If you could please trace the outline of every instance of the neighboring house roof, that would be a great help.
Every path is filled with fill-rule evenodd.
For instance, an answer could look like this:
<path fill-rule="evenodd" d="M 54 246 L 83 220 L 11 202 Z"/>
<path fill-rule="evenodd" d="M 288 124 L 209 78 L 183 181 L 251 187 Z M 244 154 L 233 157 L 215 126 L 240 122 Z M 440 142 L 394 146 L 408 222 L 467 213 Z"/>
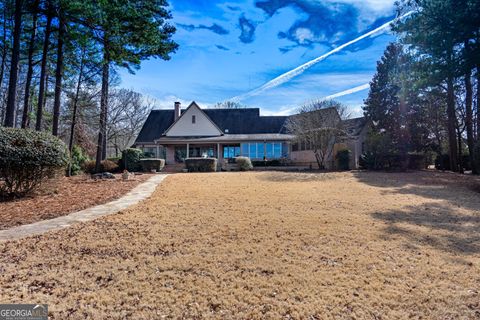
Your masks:
<path fill-rule="evenodd" d="M 343 120 L 343 123 L 345 130 L 349 136 L 358 136 L 364 128 L 367 122 L 365 117 L 357 117 L 359 118 L 355 118 Z"/>
<path fill-rule="evenodd" d="M 287 133 L 284 126 L 287 116 L 260 116 L 260 112 L 259 108 L 244 108 L 240 109 L 201 109 L 225 135 L 234 135 L 241 134 L 245 135 L 260 134 L 278 134 Z M 174 123 L 174 109 L 170 110 L 152 110 L 140 132 L 134 144 L 148 143 L 161 138 L 165 133 Z M 183 109 L 182 114 L 186 111 Z"/>

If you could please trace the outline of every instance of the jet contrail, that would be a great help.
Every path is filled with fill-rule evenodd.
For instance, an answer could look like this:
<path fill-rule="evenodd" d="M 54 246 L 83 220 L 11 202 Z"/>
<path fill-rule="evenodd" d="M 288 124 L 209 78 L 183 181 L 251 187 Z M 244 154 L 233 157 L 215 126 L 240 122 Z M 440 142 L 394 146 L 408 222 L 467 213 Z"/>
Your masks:
<path fill-rule="evenodd" d="M 319 101 L 330 100 L 339 97 L 351 94 L 365 90 L 370 88 L 370 85 L 371 84 L 367 83 L 362 85 L 342 91 L 319 99 L 315 99 L 315 101 Z M 289 114 L 297 110 L 298 108 L 299 107 L 296 107 L 288 109 L 282 111 L 282 114 Z"/>
<path fill-rule="evenodd" d="M 351 94 L 368 89 L 370 88 L 370 84 L 368 83 L 362 85 L 339 92 L 319 99 L 321 101 L 326 100 L 330 100 L 339 97 Z"/>
<path fill-rule="evenodd" d="M 415 11 L 410 11 L 401 16 L 394 19 L 360 36 L 355 39 L 343 44 L 336 48 L 324 54 L 323 55 L 305 63 L 275 78 L 261 86 L 253 90 L 241 95 L 231 98 L 230 101 L 235 101 L 237 102 L 245 99 L 249 97 L 257 95 L 261 93 L 266 90 L 274 88 L 280 85 L 301 74 L 316 64 L 324 60 L 331 55 L 336 53 L 353 44 L 361 40 L 371 36 L 384 30 L 388 28 L 391 24 L 412 14 Z"/>

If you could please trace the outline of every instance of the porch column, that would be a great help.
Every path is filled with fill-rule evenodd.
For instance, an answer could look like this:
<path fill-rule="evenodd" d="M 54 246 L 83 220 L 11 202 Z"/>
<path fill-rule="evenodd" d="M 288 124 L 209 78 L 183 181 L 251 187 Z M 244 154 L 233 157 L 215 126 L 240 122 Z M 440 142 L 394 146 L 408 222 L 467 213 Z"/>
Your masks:
<path fill-rule="evenodd" d="M 217 143 L 217 161 L 220 161 L 220 145 L 221 144 Z"/>
<path fill-rule="evenodd" d="M 189 143 L 187 143 L 186 150 L 186 158 L 189 158 Z"/>
<path fill-rule="evenodd" d="M 158 144 L 156 144 L 156 158 L 160 158 L 160 149 Z"/>

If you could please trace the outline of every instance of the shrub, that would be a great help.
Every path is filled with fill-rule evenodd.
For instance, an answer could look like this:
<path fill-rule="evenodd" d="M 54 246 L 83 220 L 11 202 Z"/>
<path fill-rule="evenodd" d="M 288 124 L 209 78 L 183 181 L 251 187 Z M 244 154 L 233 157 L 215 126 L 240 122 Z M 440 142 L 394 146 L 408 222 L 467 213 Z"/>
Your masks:
<path fill-rule="evenodd" d="M 106 160 L 101 161 L 100 166 L 102 172 L 110 172 L 110 173 L 118 171 L 119 166 L 114 162 L 108 159 Z"/>
<path fill-rule="evenodd" d="M 88 174 L 94 174 L 95 172 L 95 160 L 91 160 L 84 162 L 84 163 L 82 167 L 83 171 Z"/>
<path fill-rule="evenodd" d="M 251 161 L 250 158 L 241 156 L 243 157 L 236 157 L 235 160 L 239 170 L 242 171 L 248 171 L 253 169 L 253 166 Z"/>
<path fill-rule="evenodd" d="M 125 169 L 131 172 L 140 171 L 141 169 L 140 160 L 143 156 L 143 154 L 142 150 L 134 148 L 128 148 L 122 152 L 121 165 L 121 169 Z"/>
<path fill-rule="evenodd" d="M 161 171 L 163 168 L 165 164 L 165 160 L 163 159 L 149 158 L 147 159 L 141 159 L 140 162 L 142 169 L 145 172 L 150 172 L 153 170 L 157 171 Z"/>
<path fill-rule="evenodd" d="M 271 166 L 280 166 L 282 165 L 281 161 L 277 159 L 273 159 L 273 160 L 262 161 L 262 160 L 251 161 L 251 162 L 254 167 Z"/>
<path fill-rule="evenodd" d="M 351 154 L 350 150 L 346 149 L 342 150 L 339 150 L 337 153 L 336 158 L 338 162 L 338 168 L 341 170 L 350 170 L 350 154 Z"/>
<path fill-rule="evenodd" d="M 50 179 L 55 178 L 60 171 L 65 168 L 68 162 L 68 151 L 64 143 L 59 139 L 47 133 L 40 132 L 22 129 L 4 128 L 0 128 L 0 176 L 3 180 L 0 184 L 0 197 L 4 199 L 24 196 L 31 192 Z"/>
<path fill-rule="evenodd" d="M 435 160 L 435 168 L 438 170 L 450 170 L 450 159 L 449 154 L 442 154 L 440 157 L 438 154 Z M 462 155 L 460 164 L 459 162 L 459 167 L 461 163 L 463 170 L 472 170 L 472 164 L 470 160 L 470 158 L 468 154 L 465 155 Z M 479 158 L 475 160 L 478 162 Z"/>
<path fill-rule="evenodd" d="M 408 154 L 408 168 L 414 170 L 422 170 L 427 168 L 427 164 L 425 155 L 424 154 L 416 153 L 410 153 L 412 154 Z"/>
<path fill-rule="evenodd" d="M 117 164 L 118 165 L 119 165 L 121 161 L 121 157 L 111 157 L 106 159 L 109 160 Z"/>
<path fill-rule="evenodd" d="M 114 162 L 110 160 L 102 160 L 100 164 L 100 173 L 105 172 L 110 172 L 110 173 L 118 171 L 118 165 Z M 84 163 L 83 168 L 84 172 L 90 174 L 98 173 L 95 170 L 95 160 L 91 160 Z"/>
<path fill-rule="evenodd" d="M 441 154 L 443 155 L 438 155 L 435 160 L 435 168 L 438 170 L 449 170 L 450 168 L 450 159 L 448 154 Z"/>
<path fill-rule="evenodd" d="M 80 172 L 82 171 L 83 166 L 86 161 L 89 161 L 89 158 L 87 154 L 85 154 L 82 148 L 76 145 L 74 146 L 73 147 L 70 162 L 70 174 L 72 175 L 76 175 Z"/>
<path fill-rule="evenodd" d="M 359 162 L 359 166 L 361 169 L 370 170 L 377 170 L 378 168 L 376 155 L 372 152 L 367 151 L 360 156 Z"/>
<path fill-rule="evenodd" d="M 475 160 L 474 164 L 478 174 L 479 172 L 480 174 L 480 141 L 478 141 L 475 146 L 474 148 Z"/>
<path fill-rule="evenodd" d="M 186 167 L 189 172 L 215 172 L 217 168 L 217 159 L 215 158 L 187 158 L 186 160 L 185 158 L 185 163 Z"/>

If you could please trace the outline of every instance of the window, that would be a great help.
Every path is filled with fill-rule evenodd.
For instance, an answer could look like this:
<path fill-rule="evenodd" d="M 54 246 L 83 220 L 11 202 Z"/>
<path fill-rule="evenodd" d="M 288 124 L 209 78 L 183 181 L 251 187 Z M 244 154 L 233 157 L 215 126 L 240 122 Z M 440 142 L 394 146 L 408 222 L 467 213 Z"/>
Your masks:
<path fill-rule="evenodd" d="M 286 143 L 278 142 L 248 142 L 241 144 L 241 154 L 252 159 L 261 160 L 265 157 L 268 159 L 277 159 L 288 156 L 288 146 Z"/>
<path fill-rule="evenodd" d="M 273 158 L 275 158 L 277 159 L 282 157 L 282 144 L 280 143 L 274 143 L 273 146 Z"/>
<path fill-rule="evenodd" d="M 156 147 L 143 147 L 142 150 L 144 154 L 143 156 L 146 158 L 153 158 L 157 156 L 156 153 Z"/>
<path fill-rule="evenodd" d="M 223 158 L 225 159 L 229 159 L 234 158 L 240 156 L 240 145 L 227 145 L 223 146 Z"/>
<path fill-rule="evenodd" d="M 192 124 L 195 124 L 196 122 L 196 116 L 194 115 L 192 115 Z"/>

